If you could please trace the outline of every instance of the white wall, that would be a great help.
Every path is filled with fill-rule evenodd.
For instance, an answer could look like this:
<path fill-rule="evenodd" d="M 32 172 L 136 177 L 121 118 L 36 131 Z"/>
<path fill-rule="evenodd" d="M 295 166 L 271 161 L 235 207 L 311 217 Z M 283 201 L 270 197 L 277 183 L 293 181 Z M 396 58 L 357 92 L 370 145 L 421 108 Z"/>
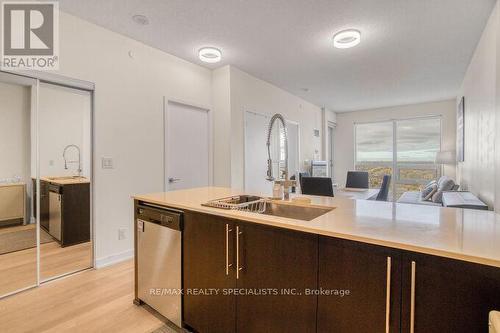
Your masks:
<path fill-rule="evenodd" d="M 64 176 L 77 174 L 78 164 L 74 163 L 69 163 L 67 171 L 64 167 L 63 151 L 66 146 L 72 144 L 77 145 L 81 151 L 80 155 L 81 159 L 82 175 L 86 177 L 90 177 L 90 164 L 91 160 L 90 149 L 90 137 L 91 97 L 89 92 L 41 83 L 39 90 L 38 112 L 39 116 L 39 160 L 41 177 L 54 176 Z M 72 148 L 67 151 L 66 157 L 68 161 L 78 161 L 77 149 Z"/>
<path fill-rule="evenodd" d="M 498 58 L 500 54 L 496 52 L 500 48 L 499 35 L 499 7 L 498 2 L 487 24 L 466 72 L 458 99 L 465 95 L 465 161 L 459 164 L 457 168 L 458 178 L 463 188 L 470 190 L 491 207 L 496 204 L 496 210 L 500 209 L 500 151 L 500 109 L 497 103 L 500 96 L 497 84 L 499 79 Z"/>
<path fill-rule="evenodd" d="M 337 123 L 335 138 L 335 167 L 334 171 L 335 181 L 341 185 L 345 185 L 347 171 L 354 169 L 355 158 L 354 126 L 355 122 L 371 122 L 396 119 L 403 119 L 427 116 L 442 116 L 442 137 L 441 148 L 443 151 L 450 150 L 455 150 L 456 140 L 456 104 L 454 100 L 410 105 L 377 109 L 342 113 L 337 113 L 336 119 Z M 446 166 L 443 173 L 455 179 L 455 167 L 451 166 Z"/>
<path fill-rule="evenodd" d="M 214 110 L 213 115 L 214 129 L 213 133 L 214 141 L 214 174 L 213 181 L 213 185 L 231 187 L 231 146 L 230 142 L 231 130 L 229 125 L 231 120 L 230 87 L 230 68 L 228 65 L 212 71 L 212 106 Z"/>
<path fill-rule="evenodd" d="M 138 193 L 159 192 L 163 190 L 163 97 L 183 101 L 197 105 L 211 105 L 211 71 L 168 54 L 65 13 L 60 14 L 60 74 L 95 83 L 95 178 L 96 254 L 98 265 L 114 259 L 132 254 L 133 244 L 133 208 L 131 195 Z M 101 157 L 113 157 L 114 169 L 101 169 Z M 127 228 L 127 239 L 118 241 L 118 228 Z M 130 50 L 133 54 L 133 59 L 129 55 Z"/>
<path fill-rule="evenodd" d="M 500 27 L 500 2 L 497 1 L 497 4 L 494 13 L 496 13 L 497 29 L 496 35 L 497 39 L 496 44 L 497 44 L 496 53 L 496 118 L 496 132 L 500 131 L 500 33 L 497 31 Z M 496 180 L 495 193 L 495 203 L 494 207 L 497 212 L 500 212 L 500 171 L 497 171 L 495 176 Z M 496 170 L 500 170 L 500 135 L 495 134 L 495 166 Z"/>
<path fill-rule="evenodd" d="M 300 128 L 300 161 L 311 160 L 315 153 L 321 154 L 321 136 L 316 138 L 313 134 L 314 129 L 322 130 L 322 113 L 321 108 L 314 105 L 275 86 L 254 77 L 232 66 L 230 66 L 230 73 L 231 134 L 230 138 L 231 162 L 231 186 L 237 188 L 244 188 L 244 111 L 249 111 L 262 114 L 272 115 L 280 112 L 286 119 L 298 123 Z"/>
<path fill-rule="evenodd" d="M 30 183 L 30 157 L 31 153 L 30 134 L 30 109 L 31 105 L 30 98 L 31 93 L 29 88 L 24 86 L 7 83 L 0 83 L 0 163 L 0 179 L 17 177 L 21 177 L 22 181 Z"/>

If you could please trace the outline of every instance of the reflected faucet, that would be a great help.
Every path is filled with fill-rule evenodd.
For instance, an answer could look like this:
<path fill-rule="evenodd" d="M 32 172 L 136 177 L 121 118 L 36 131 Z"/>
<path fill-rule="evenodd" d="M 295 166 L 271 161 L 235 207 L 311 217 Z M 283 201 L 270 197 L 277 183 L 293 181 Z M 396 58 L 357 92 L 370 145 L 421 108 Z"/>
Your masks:
<path fill-rule="evenodd" d="M 68 168 L 68 164 L 71 163 L 78 163 L 78 167 L 77 172 L 78 170 L 78 176 L 81 176 L 82 171 L 81 164 L 81 155 L 80 148 L 76 145 L 72 144 L 65 146 L 63 153 L 64 163 L 64 167 L 66 171 Z M 66 155 L 67 151 L 71 148 L 73 148 L 77 149 L 78 155 L 78 160 L 76 161 L 69 161 L 66 159 Z"/>
<path fill-rule="evenodd" d="M 273 181 L 283 187 L 284 191 L 284 199 L 287 200 L 289 199 L 290 188 L 295 185 L 295 180 L 288 180 L 288 139 L 285 119 L 281 114 L 277 113 L 272 116 L 268 128 L 266 145 L 268 153 L 267 168 L 267 175 L 266 179 L 269 181 Z M 285 166 L 282 179 L 275 180 L 273 175 L 271 153 L 271 137 L 272 131 L 274 124 L 278 119 L 282 124 L 283 130 L 284 144 Z"/>

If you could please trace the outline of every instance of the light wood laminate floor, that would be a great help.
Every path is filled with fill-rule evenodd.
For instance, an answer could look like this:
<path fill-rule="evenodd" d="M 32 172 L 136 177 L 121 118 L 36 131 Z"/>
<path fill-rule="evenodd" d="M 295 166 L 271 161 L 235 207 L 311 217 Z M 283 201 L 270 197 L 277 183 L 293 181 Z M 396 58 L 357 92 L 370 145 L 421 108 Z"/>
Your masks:
<path fill-rule="evenodd" d="M 149 312 L 144 308 L 133 305 L 133 261 L 130 260 L 119 264 L 96 270 L 90 270 L 45 284 L 40 287 L 0 300 L 0 332 L 87 332 L 118 332 L 123 333 L 132 332 L 137 333 L 154 331 L 163 325 L 162 321 Z"/>
<path fill-rule="evenodd" d="M 83 243 L 63 248 L 62 249 L 56 241 L 40 245 L 40 272 L 42 281 L 66 273 L 81 270 L 92 266 L 92 242 Z M 28 249 L 0 255 L 0 295 L 6 294 L 10 292 L 36 284 L 36 247 Z"/>

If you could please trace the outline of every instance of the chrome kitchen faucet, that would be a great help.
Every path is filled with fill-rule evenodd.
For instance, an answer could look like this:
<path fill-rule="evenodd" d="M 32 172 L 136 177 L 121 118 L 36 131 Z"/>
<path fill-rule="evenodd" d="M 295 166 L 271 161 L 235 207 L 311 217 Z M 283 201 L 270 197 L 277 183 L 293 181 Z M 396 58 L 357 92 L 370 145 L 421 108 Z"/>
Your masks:
<path fill-rule="evenodd" d="M 64 167 L 66 171 L 68 168 L 68 163 L 78 163 L 78 167 L 77 172 L 78 170 L 78 176 L 81 176 L 82 171 L 81 164 L 80 148 L 76 145 L 72 144 L 65 146 L 63 153 L 64 163 Z M 66 153 L 69 148 L 76 148 L 78 152 L 78 160 L 76 161 L 68 161 L 66 158 Z"/>
<path fill-rule="evenodd" d="M 285 119 L 281 114 L 277 113 L 272 116 L 268 128 L 267 136 L 267 140 L 266 144 L 268 153 L 267 168 L 267 175 L 266 180 L 273 181 L 283 187 L 284 193 L 284 199 L 287 200 L 289 199 L 290 188 L 295 185 L 295 180 L 288 180 L 288 139 Z M 285 167 L 283 175 L 283 179 L 275 180 L 273 175 L 271 154 L 270 150 L 272 129 L 277 119 L 282 123 L 283 128 L 284 146 L 285 163 Z"/>

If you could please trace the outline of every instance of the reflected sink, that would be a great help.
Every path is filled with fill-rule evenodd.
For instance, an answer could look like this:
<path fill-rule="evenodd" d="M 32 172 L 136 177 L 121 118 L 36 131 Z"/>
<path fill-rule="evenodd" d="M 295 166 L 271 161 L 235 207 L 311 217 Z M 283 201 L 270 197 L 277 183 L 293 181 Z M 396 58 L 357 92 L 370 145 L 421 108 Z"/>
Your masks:
<path fill-rule="evenodd" d="M 268 202 L 266 205 L 266 210 L 261 214 L 276 216 L 293 219 L 308 221 L 310 221 L 331 211 L 335 208 L 333 207 L 304 206 L 285 204 L 280 204 L 273 202 Z"/>

